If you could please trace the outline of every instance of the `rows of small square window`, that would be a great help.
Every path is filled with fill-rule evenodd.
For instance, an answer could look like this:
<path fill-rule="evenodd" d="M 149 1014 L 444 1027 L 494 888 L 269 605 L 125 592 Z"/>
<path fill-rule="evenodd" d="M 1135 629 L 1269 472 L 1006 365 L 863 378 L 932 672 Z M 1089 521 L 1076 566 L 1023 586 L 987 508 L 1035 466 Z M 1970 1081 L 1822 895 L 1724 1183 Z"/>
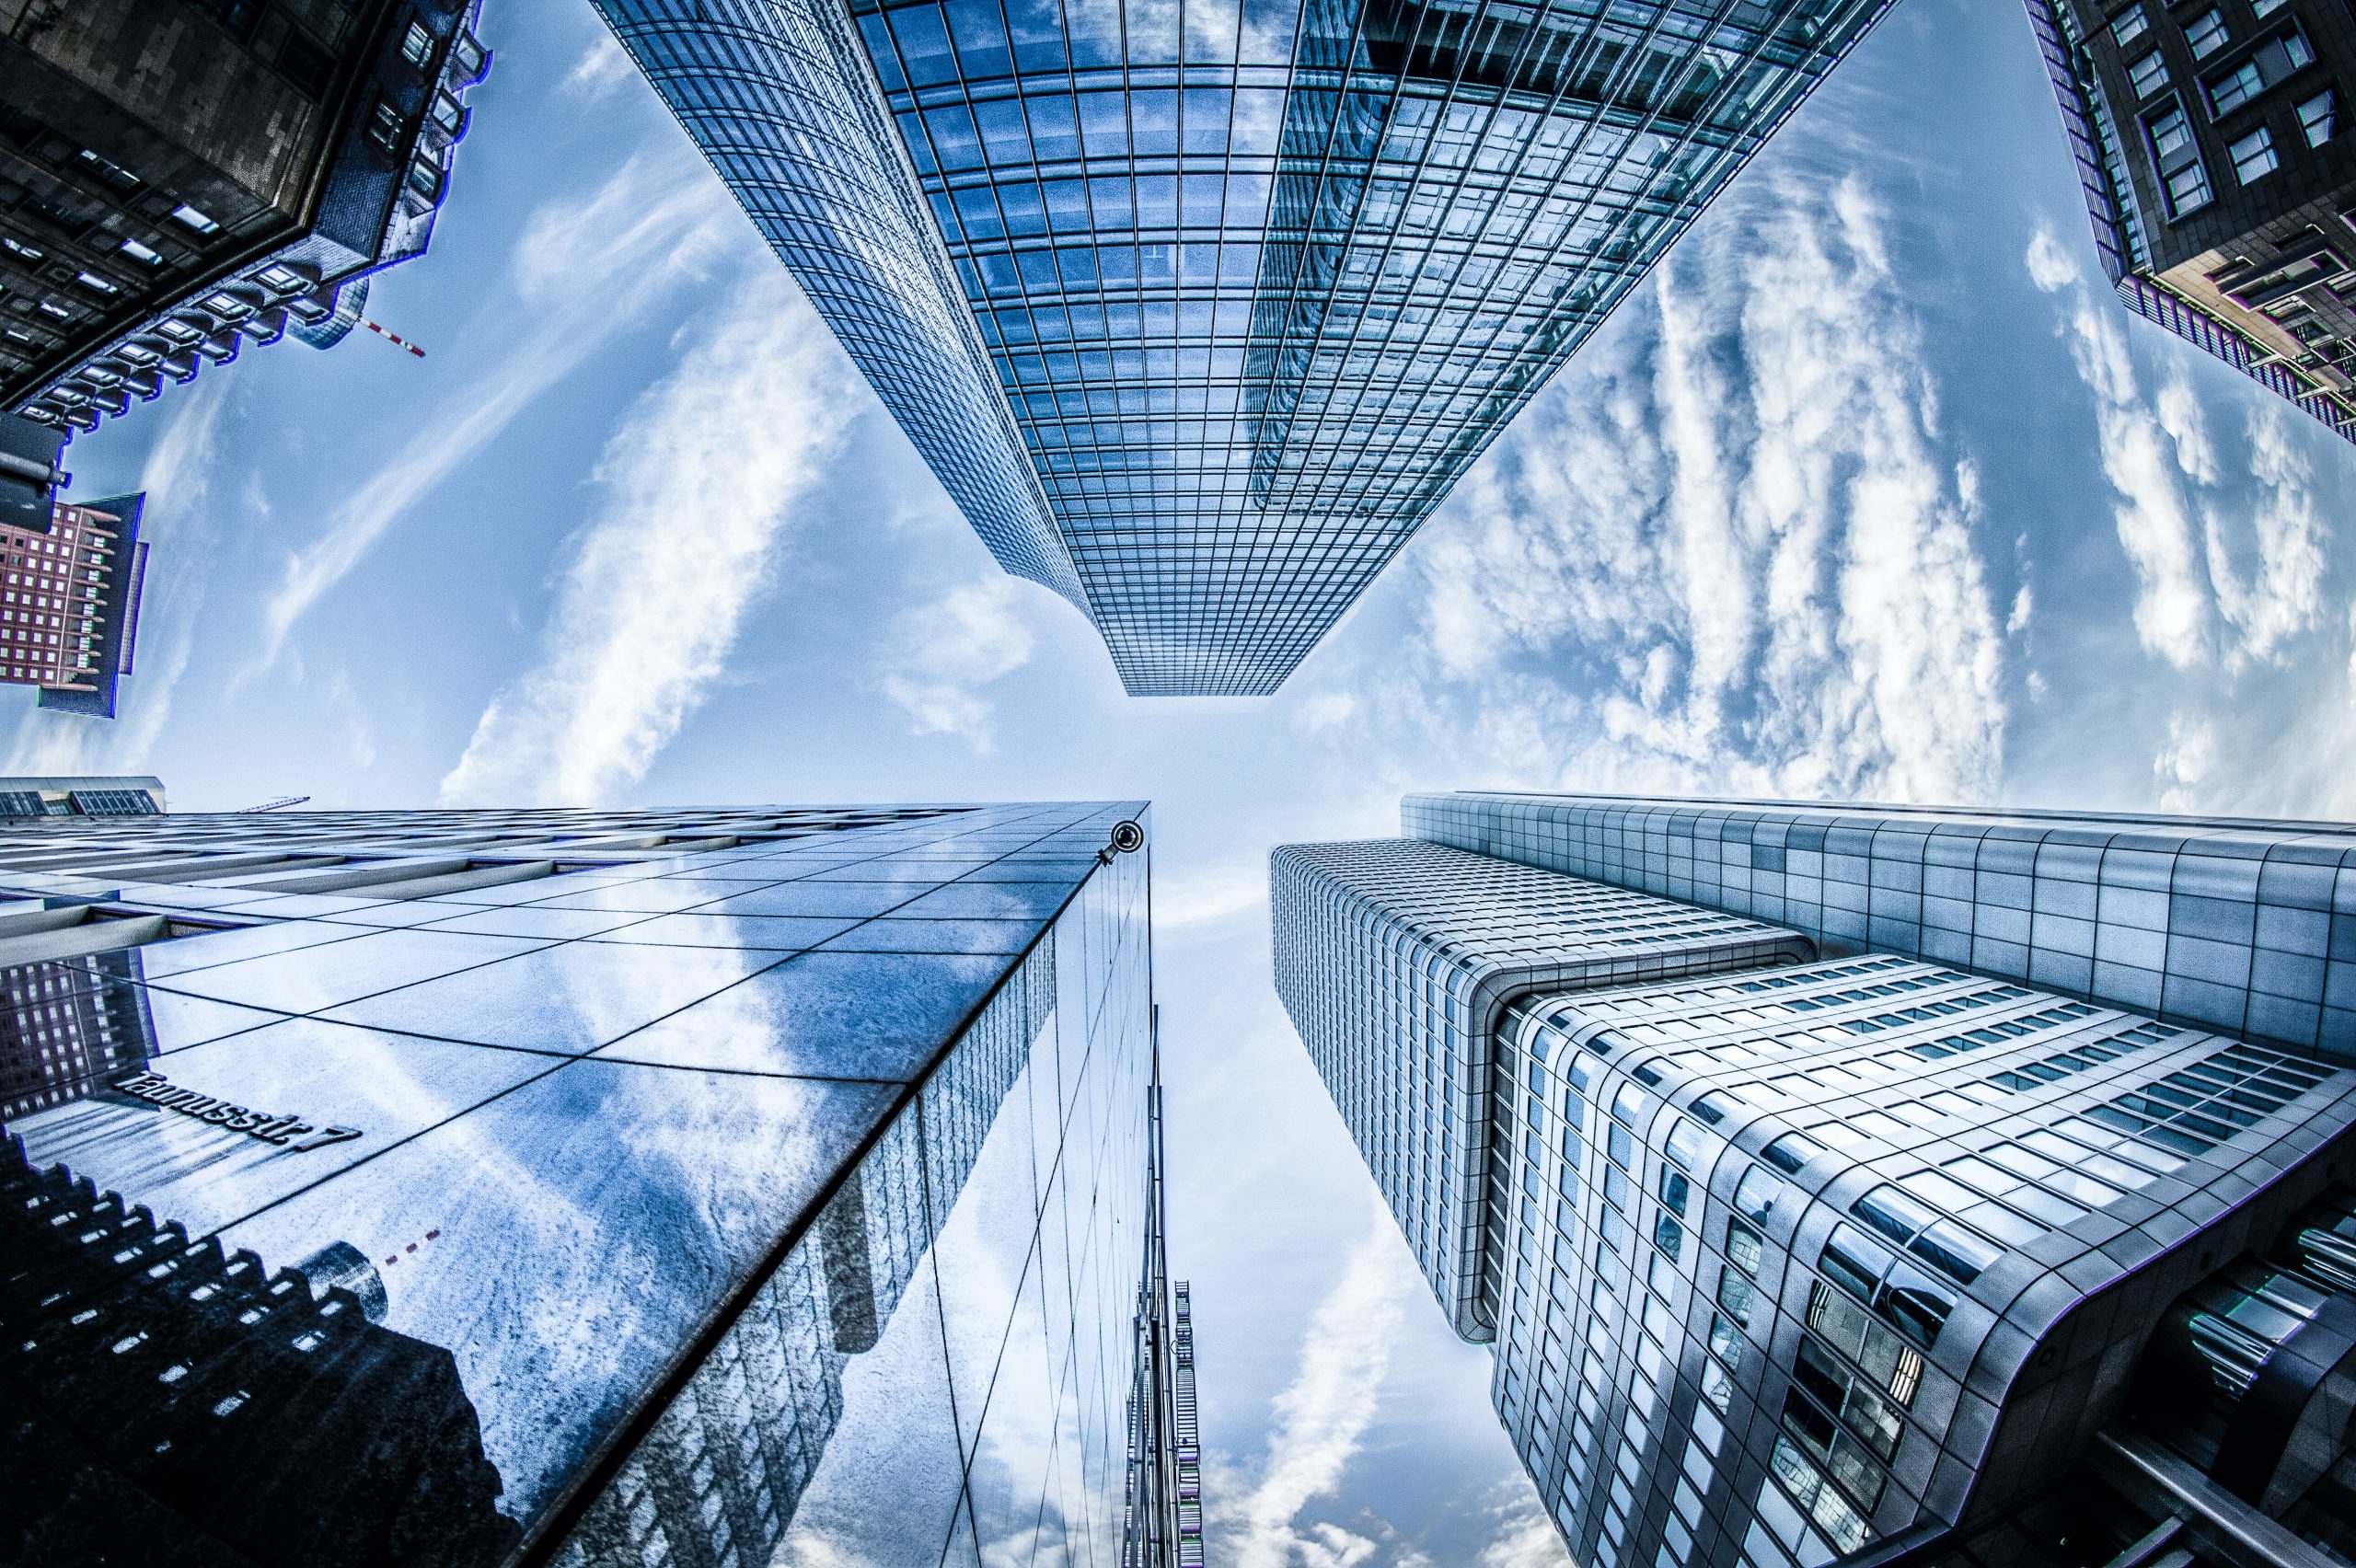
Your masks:
<path fill-rule="evenodd" d="M 1897 1411 L 1911 1404 L 1923 1371 L 1920 1354 L 1819 1285 L 1807 1323 L 1821 1339 L 1804 1334 L 1798 1364 L 1787 1387 L 1772 1468 L 1825 1534 L 1847 1551 L 1863 1544 L 1902 1428 Z M 1702 1392 L 1709 1408 L 1695 1407 L 1687 1469 L 1724 1434 L 1718 1417 L 1727 1416 L 1757 1296 L 1753 1285 L 1765 1248 L 1759 1232 L 1738 1219 L 1728 1228 Z M 1696 1124 L 1671 1116 L 1661 1150 L 1646 1259 L 1647 1284 L 1660 1291 L 1684 1260 L 1695 1182 L 1704 1170 L 1705 1139 Z M 1634 1128 L 1645 1111 L 1642 1092 L 1627 1082 L 1611 1097 L 1611 1118 L 1603 1123 L 1595 1251 L 1599 1292 L 1604 1290 L 1606 1258 L 1630 1247 L 1636 1150 Z M 1697 1492 L 1691 1474 L 1677 1486 L 1664 1525 L 1664 1562 L 1687 1562 L 1709 1483 L 1705 1462 Z M 1585 1246 L 1576 1224 L 1577 1139 L 1565 1126 L 1557 1227 L 1570 1230 L 1555 1251 L 1557 1267 L 1567 1268 Z M 1602 1505 L 1595 1549 L 1600 1557 L 1616 1556 L 1628 1521 L 1632 1460 L 1623 1449 L 1623 1472 Z M 1571 1534 L 1576 1494 L 1593 1440 L 1592 1410 L 1583 1409 L 1571 1435 L 1573 1486 L 1560 1518 Z M 1565 1123 L 1583 1113 L 1588 1086 L 1600 1078 L 1600 1067 L 1584 1054 L 1566 1059 Z M 1546 1150 L 1534 1138 L 1524 1144 L 1523 1235 L 1535 1228 L 1534 1203 Z M 1667 1304 L 1647 1292 L 1644 1310 L 1648 1334 L 1674 1338 Z M 1744 1200 L 1760 1219 L 1773 1201 L 1758 1190 L 1772 1178 L 1754 1167 L 1743 1184 Z M 1796 1170 L 1792 1148 L 1784 1146 L 1773 1157 Z M 1527 1116 L 1534 1126 L 1543 1113 L 1533 1102 Z M 1651 1338 L 1636 1340 L 1640 1366 Z M 1646 1387 L 1632 1372 L 1632 1393 Z M 1825 1347 L 1839 1344 L 1847 1363 Z M 1548 1049 L 1533 1032 L 1533 1048 Z"/>
<path fill-rule="evenodd" d="M 1067 103 L 1058 116 L 1051 114 L 1046 141 L 1022 135 L 1024 115 L 1016 110 L 1000 138 L 1009 156 L 1028 163 L 1048 154 L 1077 155 L 1083 150 L 1074 119 L 1099 121 L 1120 131 L 1118 140 L 1087 151 L 1126 157 L 1138 144 L 1129 133 L 1131 119 L 1166 129 L 1168 151 L 1207 152 L 1227 144 L 1228 96 L 1217 86 L 1196 86 L 1188 90 L 1189 124 L 1198 98 L 1212 121 L 1210 136 L 1178 135 L 1178 94 L 1139 84 L 1127 95 L 1138 102 L 1107 104 L 1108 114 L 1073 116 Z M 1425 99 L 1408 98 L 1393 108 L 1383 151 L 1390 156 L 1472 165 L 1474 144 L 1483 139 L 1474 121 L 1490 121 L 1487 133 L 1494 139 L 1500 122 L 1516 144 L 1527 138 L 1533 115 L 1460 105 L 1444 113 Z M 940 12 L 930 6 L 894 8 L 888 29 L 876 16 L 861 17 L 870 49 L 889 86 L 897 87 L 903 63 L 918 81 L 962 82 L 968 96 L 976 93 L 973 50 L 951 51 Z M 986 15 L 995 7 L 959 5 L 950 11 L 951 29 L 978 27 L 1003 40 L 1002 20 Z M 1244 144 L 1265 153 L 1275 151 L 1274 125 L 1280 98 L 1270 91 L 1260 113 L 1242 117 L 1247 124 L 1266 121 L 1269 128 Z M 1002 42 L 994 46 L 997 60 L 983 79 L 999 77 L 1008 64 Z M 1185 79 L 1191 83 L 1218 80 L 1218 75 L 1193 65 Z M 1060 73 L 1034 79 L 1034 85 L 1063 87 L 1068 80 Z M 909 51 L 910 36 L 920 35 L 916 51 L 926 63 L 920 69 Z M 1416 145 L 1411 150 L 1402 138 L 1414 133 Z M 922 138 L 910 137 L 921 154 Z M 1494 150 L 1484 161 L 1500 162 Z"/>
<path fill-rule="evenodd" d="M 1437 960 L 1407 928 L 1385 919 L 1345 891 L 1327 869 L 1311 870 L 1291 856 L 1279 856 L 1276 871 L 1279 920 L 1291 908 L 1293 930 L 1279 932 L 1278 952 L 1310 955 L 1304 973 L 1294 977 L 1313 997 L 1301 1032 L 1315 1063 L 1427 1271 L 1449 1236 L 1454 1212 L 1455 1156 L 1446 1131 L 1454 1096 L 1455 1052 L 1449 1048 L 1449 1017 L 1430 967 Z M 1306 888 L 1306 911 L 1287 884 Z"/>
<path fill-rule="evenodd" d="M 2024 1246 L 2180 1169 L 2182 1158 L 2155 1148 L 2120 1148 L 2121 1136 L 2080 1116 L 2067 1116 L 2050 1126 L 2026 1126 L 1977 1143 L 1977 1149 L 1894 1177 L 1900 1186 L 2011 1246 Z M 1900 1147 L 1955 1133 L 1943 1120 L 1986 1127 L 1993 1112 L 2014 1108 L 2011 1093 L 1974 1083 L 1954 1090 L 1935 1090 L 1914 1099 L 1814 1123 L 1770 1146 L 1769 1159 L 1796 1169 L 1830 1147 L 1856 1159 L 1886 1159 Z M 1706 1120 L 1725 1115 L 1728 1098 L 1715 1091 L 1693 1101 L 1693 1112 Z"/>
<path fill-rule="evenodd" d="M 1514 1305 L 1500 1332 L 1511 1337 L 1499 1379 L 1508 1420 L 1526 1404 L 1530 1448 L 1547 1457 L 1542 1470 L 1560 1470 L 1557 1520 L 1576 1539 L 1578 1502 L 1592 1480 L 1599 1497 L 1587 1513 L 1595 1535 L 1582 1559 L 1608 1567 L 1618 1562 L 1646 1513 L 1644 1456 L 1676 1361 L 1662 1346 L 1680 1340 L 1674 1308 L 1686 1238 L 1677 1218 L 1662 1214 L 1651 1247 L 1640 1246 L 1623 1212 L 1634 1214 L 1631 1170 L 1642 1168 L 1630 1124 L 1643 1106 L 1641 1093 L 1623 1085 L 1600 1129 L 1605 1153 L 1598 1162 L 1596 1222 L 1591 1230 L 1579 1216 L 1579 1176 L 1588 1092 L 1601 1082 L 1599 1063 L 1577 1055 L 1565 1062 L 1560 1163 L 1540 1137 L 1551 1080 L 1540 1059 L 1530 1058 L 1524 1160 L 1515 1159 L 1509 1113 L 1501 1116 L 1497 1148 L 1505 1157 L 1492 1168 L 1490 1236 L 1484 1277 L 1501 1287 L 1509 1171 L 1519 1169 L 1519 1207 Z M 1725 1428 L 1704 1413 L 1686 1454 L 1685 1469 L 1700 1472 L 1699 1486 L 1688 1476 L 1673 1505 L 1669 1539 L 1692 1545 L 1687 1516 L 1696 1520 Z M 1612 1387 L 1614 1359 L 1628 1364 L 1620 1386 L 1628 1401 L 1612 1469 L 1597 1474 L 1604 1389 Z M 1519 1366 L 1542 1360 L 1551 1371 L 1566 1372 L 1572 1354 L 1580 1356 L 1576 1404 L 1565 1412 L 1546 1376 L 1526 1401 Z M 1683 1170 L 1665 1164 L 1660 1178 L 1665 1199 L 1680 1215 L 1691 1203 L 1692 1184 Z M 1554 1204 L 1551 1267 L 1534 1262 L 1542 1195 Z M 1588 1313 L 1587 1333 L 1573 1337 L 1560 1301 L 1578 1297 L 1583 1278 Z M 1499 1046 L 1501 1093 L 1515 1093 L 1515 1055 L 1509 1043 Z M 1525 1351 L 1536 1333 L 1536 1300 L 1551 1297 L 1544 1337 L 1535 1357 Z M 1691 1166 L 1702 1153 L 1699 1137 L 1678 1140 L 1672 1154 Z M 1612 1282 L 1641 1259 L 1641 1276 L 1622 1288 Z M 1615 1327 L 1629 1344 L 1624 1356 L 1615 1350 Z M 1543 1171 L 1553 1169 L 1555 1186 L 1545 1186 Z M 1592 1270 L 1586 1267 L 1592 1233 Z M 1623 1305 L 1623 1289 L 1637 1300 Z"/>
<path fill-rule="evenodd" d="M 972 51 L 949 48 L 949 31 L 958 27 L 982 28 L 984 36 L 999 39 L 1000 42 L 985 46 L 984 53 L 995 52 L 1001 69 L 1006 63 L 1002 18 L 991 17 L 988 7 L 959 6 L 950 16 L 951 29 L 943 29 L 940 13 L 927 6 L 894 9 L 888 29 L 876 17 L 861 17 L 868 33 L 869 48 L 891 86 L 904 64 L 915 79 L 946 82 L 964 79 L 974 57 Z M 1152 110 L 1162 101 L 1157 90 L 1138 93 L 1103 95 L 1109 114 L 1094 116 L 1110 127 L 1115 119 L 1121 123 L 1121 154 L 1126 156 L 1134 145 L 1132 120 L 1160 125 L 1166 119 L 1171 151 L 1194 144 L 1179 134 L 1179 98 L 1173 91 L 1167 99 L 1167 115 L 1136 113 L 1140 109 Z M 1022 133 L 1029 117 L 1010 105 L 991 111 L 1004 118 L 1011 113 L 1002 140 L 1010 156 L 1020 154 L 1034 159 L 1044 149 L 1034 134 Z M 1049 138 L 1044 151 L 1080 152 L 1078 121 L 1091 117 L 1074 115 L 1066 104 L 1060 118 L 1050 114 Z M 943 194 L 938 214 L 944 236 L 954 245 L 972 218 L 982 214 L 981 205 L 967 211 L 969 203 L 961 196 L 953 204 Z M 1065 368 L 1050 361 L 1039 361 L 1034 366 L 1028 361 L 1011 366 L 1010 384 L 1018 386 L 1030 379 L 1064 379 L 1057 372 Z M 942 114 L 964 114 L 964 110 L 938 110 L 929 112 L 922 135 L 913 123 L 904 122 L 911 146 L 920 164 L 929 164 L 930 121 Z M 1394 443 L 1403 438 L 1427 443 L 1428 420 L 1400 420 L 1390 422 L 1387 432 Z M 1201 96 L 1206 106 L 1216 104 L 1218 112 L 1213 115 L 1214 129 L 1224 129 L 1215 122 L 1224 120 L 1232 101 L 1216 89 L 1195 88 L 1189 97 Z M 1018 226 L 997 200 L 987 200 L 989 221 L 986 226 L 995 235 Z M 1068 224 L 1074 232 L 1104 226 L 1101 217 L 1090 206 L 1075 206 Z M 907 30 L 913 28 L 930 40 L 918 52 L 939 64 L 918 71 L 913 57 L 908 56 Z M 1390 487 L 1413 466 L 1403 461 L 1394 471 L 1378 461 L 1370 466 L 1373 481 Z M 1480 222 L 1487 223 L 1499 202 L 1484 200 L 1478 203 Z M 1402 356 L 1391 379 L 1397 380 L 1414 368 L 1407 356 Z M 1385 330 L 1394 333 L 1408 313 L 1394 313 Z M 1214 141 L 1225 143 L 1226 137 L 1201 138 L 1198 152 L 1210 152 Z M 1366 375 L 1379 377 L 1383 361 L 1378 360 L 1367 366 Z M 1035 231 L 1044 233 L 1047 225 L 1044 209 Z M 1454 113 L 1436 117 L 1444 128 Z M 1416 118 L 1403 109 L 1397 118 L 1411 121 Z M 1053 107 L 1058 100 L 1042 98 L 1040 104 Z M 1565 342 L 1558 346 L 1564 353 L 1576 344 Z M 965 82 L 967 97 L 973 97 L 973 83 Z M 1001 193 L 992 187 L 986 195 L 994 197 Z M 1075 194 L 1080 190 L 1077 181 L 1069 182 Z M 984 137 L 973 138 L 977 151 Z M 1036 198 L 1026 196 L 1026 202 L 1037 206 Z M 1063 134 L 1068 121 L 1074 134 Z M 981 198 L 987 193 L 979 188 L 973 194 Z M 1509 119 L 1514 110 L 1495 119 Z M 1362 220 L 1370 221 L 1370 214 L 1360 214 Z M 1438 227 L 1437 212 L 1432 225 Z M 1245 177 L 1258 181 L 1258 175 Z"/>
<path fill-rule="evenodd" d="M 1789 1017 L 1971 980 L 1970 976 L 1948 970 L 1922 970 L 1917 960 L 1889 958 L 1832 970 L 1815 963 L 1796 967 L 1789 976 L 1745 983 L 1756 991 L 1773 987 L 1808 986 L 1898 968 L 1913 968 L 1917 973 L 1857 987 L 1817 992 L 1757 1003 L 1739 996 L 1715 995 L 1709 999 L 1736 1002 L 1736 1007 L 1670 1017 L 1652 1017 L 1611 1026 L 1614 1035 L 1640 1044 L 1659 1044 L 1727 1033 L 1728 1023 L 1746 1032 L 1780 1016 Z M 1847 1045 L 1854 1037 L 2029 996 L 2029 992 L 2006 985 L 1870 1018 L 1841 1020 L 1837 1029 L 1818 1029 L 1769 1037 L 1766 1043 L 1796 1047 L 1804 1041 Z M 1762 1061 L 1770 1058 L 1730 1043 L 1715 1042 L 1710 1051 L 1697 1054 L 1715 1063 Z M 1565 1009 L 1582 1017 L 1619 1010 L 1581 997 L 1566 1000 Z M 1646 998 L 1656 1008 L 1703 995 L 1691 991 Z"/>
<path fill-rule="evenodd" d="M 1836 1020 L 1813 1029 L 1754 1037 L 1745 1041 L 1717 1040 L 1695 1049 L 1675 1052 L 1660 1060 L 1695 1077 L 1723 1078 L 1729 1069 L 1761 1069 L 1762 1076 L 1738 1077 L 1722 1083 L 1716 1091 L 1746 1103 L 1762 1099 L 1812 1104 L 1831 1096 L 1858 1093 L 1879 1082 L 1920 1076 L 1922 1054 L 1910 1047 L 1857 1055 L 1863 1035 Z M 1994 986 L 1946 997 L 1905 1010 L 1934 1020 L 1979 1009 L 2014 1005 L 2031 994 L 2013 986 Z M 2004 1032 L 1992 1024 L 1980 1033 L 2022 1035 L 2059 1020 L 2041 1019 L 2038 1025 L 2020 1024 Z"/>
<path fill-rule="evenodd" d="M 2157 1148 L 2189 1156 L 2204 1155 L 2241 1131 L 2278 1113 L 2304 1094 L 2343 1074 L 2319 1065 L 2247 1044 L 2230 1044 L 2195 1064 L 2178 1068 L 2103 1105 L 2087 1107 L 2085 1116 Z"/>

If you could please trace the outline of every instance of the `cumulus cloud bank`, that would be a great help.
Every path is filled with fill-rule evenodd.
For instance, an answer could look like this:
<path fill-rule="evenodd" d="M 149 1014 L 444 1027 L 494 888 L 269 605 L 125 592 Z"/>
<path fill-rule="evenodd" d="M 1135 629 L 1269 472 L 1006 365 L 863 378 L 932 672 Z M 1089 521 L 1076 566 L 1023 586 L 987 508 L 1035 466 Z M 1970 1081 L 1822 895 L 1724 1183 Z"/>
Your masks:
<path fill-rule="evenodd" d="M 537 665 L 494 696 L 440 792 L 445 802 L 593 803 L 608 800 L 642 775 L 720 674 L 745 612 L 766 585 L 797 503 L 821 480 L 864 402 L 826 329 L 779 269 L 758 265 L 733 292 L 734 307 L 710 323 L 671 375 L 641 395 L 608 441 L 595 476 L 604 492 L 565 569 Z"/>
<path fill-rule="evenodd" d="M 1889 255 L 1889 218 L 1854 178 L 1825 186 L 1755 174 L 1729 199 L 1740 215 L 1689 237 L 1651 287 L 1525 416 L 1462 490 L 1424 543 L 1425 633 L 1438 678 L 1423 692 L 1442 729 L 1476 736 L 1481 767 L 1532 785 L 1740 789 L 1760 793 L 1923 800 L 1985 794 L 2002 767 L 2004 633 L 1976 544 L 1977 474 L 1945 450 L 1934 378 Z"/>

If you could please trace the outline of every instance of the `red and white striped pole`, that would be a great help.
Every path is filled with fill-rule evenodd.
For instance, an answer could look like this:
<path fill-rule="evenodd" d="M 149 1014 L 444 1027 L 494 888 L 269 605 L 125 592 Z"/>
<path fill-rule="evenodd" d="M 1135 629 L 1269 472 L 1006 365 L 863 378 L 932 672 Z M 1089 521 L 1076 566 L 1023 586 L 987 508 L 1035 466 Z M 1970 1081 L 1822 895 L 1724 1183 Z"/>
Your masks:
<path fill-rule="evenodd" d="M 414 355 L 421 358 L 425 357 L 425 351 L 385 329 L 372 320 L 361 317 L 359 324 Z"/>

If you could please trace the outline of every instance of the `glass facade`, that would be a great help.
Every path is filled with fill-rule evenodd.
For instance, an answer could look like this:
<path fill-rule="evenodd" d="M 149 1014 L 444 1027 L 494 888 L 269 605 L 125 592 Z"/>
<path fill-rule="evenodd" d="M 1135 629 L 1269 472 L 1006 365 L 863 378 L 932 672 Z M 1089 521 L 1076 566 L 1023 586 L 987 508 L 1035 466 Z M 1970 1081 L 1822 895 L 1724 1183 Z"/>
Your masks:
<path fill-rule="evenodd" d="M 1137 1286 L 1156 1221 L 1147 1150 L 1152 1056 L 1149 955 L 1140 803 L 798 811 L 410 813 L 50 819 L 0 830 L 0 994 L 14 1010 L 0 1205 L 1 1446 L 21 1528 L 50 1560 L 214 1561 L 223 1541 L 247 1562 L 624 1564 L 1121 1560 Z"/>
<path fill-rule="evenodd" d="M 2347 1168 L 2356 1071 L 2315 1055 L 2185 1025 L 1922 955 L 1824 940 L 1823 909 L 1848 904 L 1832 887 L 1785 927 L 1663 896 L 1669 852 L 1631 827 L 1611 884 L 1421 840 L 1281 847 L 1271 860 L 1277 990 L 1459 1332 L 1495 1343 L 1492 1400 L 1573 1555 L 1597 1566 L 1812 1568 L 1854 1552 L 1899 1560 L 1978 1507 L 2042 1489 L 2119 1423 L 2137 1418 L 2136 1360 L 2178 1297 L 2177 1340 L 2236 1352 L 2199 1313 L 2251 1323 L 2236 1365 L 2307 1366 L 2356 1327 L 2356 1310 L 2311 1333 L 2235 1305 L 2270 1277 L 2242 1264 L 2202 1281 L 2246 1247 L 2260 1252 Z M 1458 836 L 1500 797 L 1411 797 L 1410 828 Z M 1563 823 L 1545 814 L 1597 802 L 1528 797 L 1514 807 L 1520 852 Z M 1590 963 L 1565 965 L 1553 929 L 1566 911 Z M 1881 861 L 1859 859 L 1854 885 L 1882 887 Z M 2346 1419 L 2331 1395 L 2313 1426 Z"/>
<path fill-rule="evenodd" d="M 1391 0 L 1236 0 L 1183 6 L 1149 0 L 853 0 L 848 14 L 814 0 L 600 0 L 601 8 L 1005 567 L 1057 589 L 1091 616 L 1131 693 L 1264 695 L 1276 688 L 1490 442 L 1878 15 L 1880 1 L 1563 0 L 1505 6 Z"/>

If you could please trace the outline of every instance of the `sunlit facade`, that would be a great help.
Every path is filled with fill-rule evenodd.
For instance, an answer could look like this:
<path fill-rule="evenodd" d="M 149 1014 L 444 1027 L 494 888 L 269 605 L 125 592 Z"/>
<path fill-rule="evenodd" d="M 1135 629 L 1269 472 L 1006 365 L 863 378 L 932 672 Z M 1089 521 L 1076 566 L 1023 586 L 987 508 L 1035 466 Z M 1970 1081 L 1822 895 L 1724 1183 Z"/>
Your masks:
<path fill-rule="evenodd" d="M 0 824 L 0 1056 L 8 1096 L 0 1161 L 0 1452 L 11 1478 L 9 1534 L 46 1562 L 136 1561 L 750 1568 L 773 1562 L 1123 1562 L 1138 1281 L 1161 1256 L 1148 1144 L 1153 1064 L 1143 803 L 676 811 L 396 812 L 45 818 Z"/>
<path fill-rule="evenodd" d="M 1131 693 L 1264 695 L 1276 688 L 1514 415 L 1879 14 L 1880 0 L 1784 0 L 1779 4 L 1571 0 L 1517 6 L 1252 0 L 1220 6 L 980 0 L 837 6 L 810 0 L 601 0 L 601 8 L 1005 568 L 1060 592 L 1097 624 Z"/>
<path fill-rule="evenodd" d="M 1926 956 L 1923 911 L 1911 951 L 1841 936 L 1917 869 L 1965 842 L 2122 840 L 2108 886 L 2127 888 L 2165 823 L 1659 801 L 1460 794 L 1409 798 L 1409 839 L 1279 847 L 1270 870 L 1276 988 L 1443 1308 L 1463 1337 L 1495 1345 L 1492 1400 L 1567 1547 L 1596 1568 L 1816 1568 L 1842 1557 L 1884 1568 L 2048 1568 L 2147 1561 L 2126 1550 L 2173 1512 L 2176 1561 L 2316 1568 L 2304 1543 L 2356 1541 L 2345 1390 L 2356 1376 L 2356 1190 L 2348 1187 L 2356 1070 L 2319 1050 L 2257 1041 L 2040 986 L 1991 947 L 1953 960 Z M 2356 863 L 2356 834 L 2311 824 L 2177 823 L 2184 856 L 2248 861 L 2253 920 L 2262 866 Z M 1991 912 L 2060 907 L 2069 883 L 2100 882 L 2102 856 L 1992 871 L 1976 894 Z M 1715 852 L 1724 841 L 1775 839 L 1785 921 L 1768 918 L 1752 865 Z M 2189 871 L 2180 923 L 2230 922 L 2219 883 Z M 2052 1483 L 2083 1461 L 2096 1472 L 2057 1501 Z"/>

